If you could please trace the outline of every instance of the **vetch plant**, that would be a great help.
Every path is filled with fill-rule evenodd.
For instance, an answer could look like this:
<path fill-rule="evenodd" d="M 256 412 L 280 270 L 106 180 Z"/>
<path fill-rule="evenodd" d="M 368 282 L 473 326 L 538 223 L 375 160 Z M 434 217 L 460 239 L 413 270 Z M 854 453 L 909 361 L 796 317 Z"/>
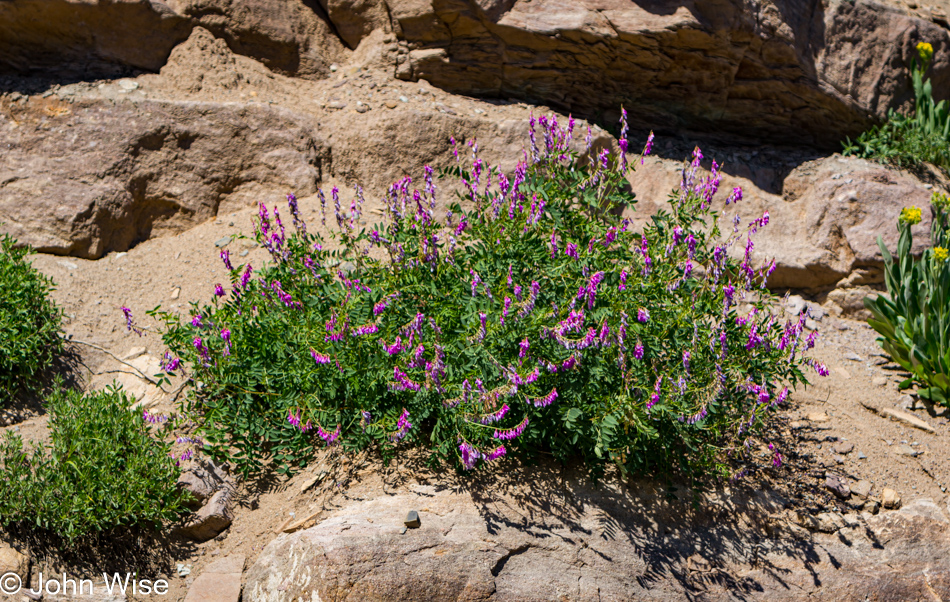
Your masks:
<path fill-rule="evenodd" d="M 30 251 L 28 247 L 17 246 L 16 241 L 7 235 L 0 238 L 0 284 L 4 293 L 0 298 L 0 405 L 19 391 L 37 388 L 39 375 L 50 366 L 63 347 L 61 332 L 62 312 L 50 298 L 53 287 L 52 282 L 33 268 L 26 258 Z"/>
<path fill-rule="evenodd" d="M 753 267 L 754 233 L 768 224 L 768 215 L 743 226 L 737 217 L 721 224 L 710 204 L 721 182 L 717 164 L 704 173 L 699 148 L 685 165 L 680 189 L 640 233 L 611 210 L 636 203 L 626 183 L 627 155 L 592 151 L 588 129 L 586 154 L 574 153 L 575 122 L 532 117 L 529 147 L 513 173 L 504 173 L 479 157 L 477 140 L 452 144 L 458 164 L 438 175 L 459 181 L 464 191 L 440 221 L 437 174 L 427 166 L 417 188 L 408 176 L 392 185 L 384 200 L 386 221 L 363 228 L 363 194 L 359 186 L 348 203 L 337 188 L 319 194 L 321 207 L 335 218 L 337 250 L 305 227 L 292 194 L 285 213 L 260 205 L 255 238 L 271 254 L 268 266 L 230 265 L 230 290 L 207 305 L 193 305 L 187 318 L 157 310 L 171 355 L 197 384 L 182 410 L 196 422 L 215 453 L 235 461 L 246 475 L 272 462 L 285 470 L 305 464 L 319 446 L 336 445 L 350 450 L 375 445 L 388 456 L 407 443 L 431 448 L 434 457 L 471 470 L 512 454 L 551 454 L 560 460 L 579 456 L 597 473 L 609 462 L 628 472 L 680 470 L 689 473 L 727 472 L 730 459 L 743 456 L 747 439 L 788 396 L 789 387 L 805 382 L 804 364 L 826 374 L 824 367 L 804 357 L 815 336 L 804 337 L 805 315 L 784 324 L 770 313 L 766 279 L 774 266 Z M 620 147 L 628 145 L 624 112 Z M 740 249 L 741 262 L 729 258 L 733 247 Z M 738 188 L 728 196 L 731 203 L 742 199 Z"/>
<path fill-rule="evenodd" d="M 918 259 L 912 255 L 913 239 L 911 227 L 922 220 L 922 210 L 916 206 L 903 209 L 898 222 L 899 238 L 895 256 L 891 255 L 879 236 L 878 242 L 885 262 L 885 280 L 888 296 L 866 297 L 863 303 L 874 316 L 868 322 L 880 335 L 878 342 L 890 357 L 913 376 L 900 384 L 902 390 L 916 383 L 919 387 L 917 392 L 922 398 L 950 406 L 950 267 L 948 263 L 950 199 L 944 194 L 935 192 L 932 198 L 931 248 L 926 249 Z"/>

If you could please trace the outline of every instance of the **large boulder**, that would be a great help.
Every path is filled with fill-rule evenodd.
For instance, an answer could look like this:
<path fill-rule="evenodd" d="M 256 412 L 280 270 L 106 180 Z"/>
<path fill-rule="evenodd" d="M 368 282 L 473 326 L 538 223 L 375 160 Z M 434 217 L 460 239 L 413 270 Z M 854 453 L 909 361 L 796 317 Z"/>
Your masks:
<path fill-rule="evenodd" d="M 616 114 L 623 103 L 637 122 L 755 138 L 774 136 L 776 140 L 836 147 L 846 135 L 854 136 L 869 125 L 870 118 L 910 99 L 907 69 L 916 41 L 929 41 L 938 49 L 933 70 L 937 97 L 950 92 L 950 34 L 945 28 L 895 8 L 869 1 L 770 0 L 753 2 L 738 0 L 701 0 L 673 5 L 622 0 L 389 0 L 391 14 L 404 48 L 398 56 L 397 77 L 425 80 L 456 93 L 518 98 L 585 115 Z"/>
<path fill-rule="evenodd" d="M 704 600 L 734 600 L 737 593 L 747 600 L 799 600 L 805 594 L 822 600 L 893 599 L 943 599 L 950 595 L 950 574 L 945 559 L 950 550 L 950 521 L 932 501 L 920 500 L 899 511 L 875 515 L 838 517 L 831 533 L 809 533 L 789 521 L 780 498 L 770 493 L 706 492 L 698 503 L 687 494 L 680 501 L 668 491 L 644 483 L 627 486 L 606 483 L 598 490 L 570 480 L 557 482 L 564 492 L 483 490 L 475 484 L 470 488 L 418 486 L 370 499 L 356 498 L 309 529 L 279 536 L 267 546 L 247 573 L 243 599 L 249 602 L 289 602 L 298 599 L 388 601 L 510 601 L 677 600 L 699 592 Z M 409 530 L 402 525 L 409 510 L 417 510 L 422 524 Z"/>
<path fill-rule="evenodd" d="M 898 218 L 903 207 L 916 206 L 923 208 L 923 221 L 912 229 L 915 237 L 913 252 L 920 253 L 929 243 L 931 188 L 911 174 L 862 159 L 834 155 L 805 162 L 793 169 L 782 181 L 780 195 L 757 187 L 750 179 L 737 175 L 725 175 L 713 205 L 729 220 L 738 213 L 744 225 L 768 212 L 771 222 L 754 237 L 755 248 L 753 258 L 758 266 L 775 259 L 777 267 L 769 280 L 769 286 L 776 289 L 797 289 L 815 293 L 825 292 L 837 286 L 845 288 L 883 284 L 883 258 L 876 240 L 880 236 L 892 252 L 896 247 Z M 627 215 L 640 224 L 661 208 L 669 191 L 678 188 L 682 164 L 668 159 L 650 158 L 629 177 L 633 189 L 641 200 Z M 724 207 L 723 202 L 736 185 L 744 189 L 741 203 Z M 743 251 L 741 240 L 733 249 L 737 254 Z M 722 226 L 731 232 L 731 223 Z"/>
<path fill-rule="evenodd" d="M 181 231 L 214 216 L 221 201 L 237 192 L 310 194 L 315 191 L 326 152 L 322 140 L 307 121 L 289 110 L 258 104 L 238 105 L 176 101 L 89 100 L 67 104 L 52 96 L 0 108 L 0 140 L 4 141 L 0 161 L 0 213 L 3 217 L 2 229 L 43 252 L 95 258 L 110 250 L 122 251 L 156 233 Z"/>

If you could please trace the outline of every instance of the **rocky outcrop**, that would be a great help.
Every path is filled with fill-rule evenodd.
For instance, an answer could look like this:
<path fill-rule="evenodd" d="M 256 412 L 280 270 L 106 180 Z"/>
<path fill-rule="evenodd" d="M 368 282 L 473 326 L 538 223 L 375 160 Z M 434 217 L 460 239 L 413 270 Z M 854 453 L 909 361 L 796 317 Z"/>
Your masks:
<path fill-rule="evenodd" d="M 944 599 L 950 593 L 950 573 L 943 558 L 950 552 L 950 521 L 932 501 L 921 500 L 893 513 L 837 516 L 829 534 L 808 532 L 788 521 L 779 498 L 763 493 L 753 496 L 727 492 L 706 493 L 697 510 L 651 486 L 578 491 L 556 500 L 540 492 L 513 503 L 502 495 L 480 496 L 476 493 L 416 485 L 413 492 L 349 503 L 310 529 L 281 536 L 268 545 L 248 572 L 243 599 L 255 602 L 280 602 L 300 599 L 343 600 L 358 596 L 360 600 L 495 601 L 680 600 L 689 592 L 706 600 L 748 599 L 797 600 L 810 594 L 822 600 L 889 599 L 925 599 L 929 591 Z M 407 530 L 402 524 L 408 510 L 419 510 L 421 527 Z"/>
<path fill-rule="evenodd" d="M 801 289 L 812 292 L 826 291 L 835 287 L 849 288 L 883 284 L 883 259 L 876 240 L 880 235 L 890 250 L 896 249 L 898 217 L 902 208 L 915 205 L 924 209 L 924 220 L 912 230 L 915 237 L 914 253 L 920 253 L 929 243 L 930 217 L 928 210 L 932 188 L 910 174 L 861 159 L 835 155 L 802 163 L 783 179 L 781 194 L 773 194 L 758 187 L 742 176 L 725 175 L 715 206 L 729 219 L 737 213 L 745 225 L 768 210 L 771 222 L 755 238 L 754 259 L 760 264 L 776 259 L 776 269 L 769 280 L 769 286 L 778 289 Z M 679 185 L 681 163 L 652 157 L 630 177 L 631 186 L 642 200 L 628 216 L 641 223 L 663 206 L 659 200 Z M 743 188 L 743 201 L 727 208 L 721 204 L 735 185 Z M 855 302 L 847 301 L 845 310 L 857 310 L 868 289 L 858 288 Z"/>
<path fill-rule="evenodd" d="M 616 114 L 623 103 L 636 121 L 655 127 L 687 129 L 836 147 L 846 135 L 856 135 L 869 124 L 869 115 L 883 116 L 887 108 L 909 99 L 907 68 L 916 41 L 926 40 L 944 49 L 950 42 L 949 32 L 937 25 L 873 2 L 699 0 L 675 5 L 617 0 L 461 0 L 453 2 L 390 0 L 390 9 L 403 45 L 398 60 L 397 77 L 426 80 L 451 92 L 517 98 L 584 115 Z M 950 61 L 940 54 L 934 68 L 936 90 L 950 90 Z"/>
<path fill-rule="evenodd" d="M 0 208 L 5 230 L 43 252 L 95 258 L 110 250 L 121 251 L 157 233 L 179 231 L 214 216 L 220 202 L 227 196 L 247 189 L 272 195 L 289 192 L 311 194 L 320 178 L 324 144 L 310 125 L 291 112 L 258 104 L 239 106 L 209 103 L 144 101 L 114 103 L 104 100 L 66 104 L 54 97 L 35 99 L 0 110 L 0 137 L 4 148 L 0 160 Z"/>

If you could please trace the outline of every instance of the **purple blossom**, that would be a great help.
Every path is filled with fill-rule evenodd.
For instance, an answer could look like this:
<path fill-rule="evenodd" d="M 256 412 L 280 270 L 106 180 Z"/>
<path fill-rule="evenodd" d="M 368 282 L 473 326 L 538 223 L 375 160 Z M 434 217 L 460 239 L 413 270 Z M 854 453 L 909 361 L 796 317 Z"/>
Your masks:
<path fill-rule="evenodd" d="M 654 135 L 652 131 L 651 131 L 647 139 L 647 141 L 642 154 L 641 160 L 641 164 L 643 164 L 645 156 L 651 154 L 654 142 Z"/>
<path fill-rule="evenodd" d="M 574 259 L 578 259 L 579 257 L 577 251 L 577 245 L 574 243 L 568 243 L 565 251 L 566 255 Z"/>
<path fill-rule="evenodd" d="M 530 347 L 530 343 L 526 337 L 519 345 L 519 358 L 524 359 L 528 354 Z"/>
<path fill-rule="evenodd" d="M 389 356 L 397 355 L 403 350 L 402 341 L 401 337 L 397 335 L 395 342 L 391 345 L 387 345 L 383 341 L 384 348 Z"/>
<path fill-rule="evenodd" d="M 642 307 L 638 309 L 637 318 L 640 323 L 645 323 L 649 321 L 650 317 L 650 313 L 648 309 Z"/>
<path fill-rule="evenodd" d="M 143 331 L 135 326 L 131 310 L 127 307 L 123 307 L 120 308 L 125 318 L 128 331 L 134 332 L 139 336 L 143 336 Z"/>
<path fill-rule="evenodd" d="M 622 269 L 620 276 L 620 283 L 618 287 L 618 291 L 624 291 L 626 288 L 626 283 L 628 276 L 626 269 Z"/>
<path fill-rule="evenodd" d="M 220 284 L 216 284 L 215 287 L 215 294 L 217 297 L 221 297 L 225 296 L 225 292 L 222 285 Z"/>
<path fill-rule="evenodd" d="M 328 446 L 334 445 L 339 437 L 341 432 L 341 426 L 337 425 L 335 431 L 329 433 L 324 430 L 318 426 L 317 431 L 317 435 L 322 439 L 323 439 Z"/>
<path fill-rule="evenodd" d="M 470 470 L 474 467 L 481 455 L 481 453 L 474 447 L 466 441 L 462 441 L 458 447 L 464 470 Z"/>
<path fill-rule="evenodd" d="M 482 457 L 487 461 L 492 461 L 498 459 L 506 454 L 506 450 L 504 445 L 500 445 Z"/>
<path fill-rule="evenodd" d="M 143 421 L 149 424 L 160 424 L 165 422 L 169 420 L 168 416 L 157 414 L 151 414 L 146 408 L 143 412 Z"/>
<path fill-rule="evenodd" d="M 233 271 L 234 269 L 231 263 L 230 258 L 230 251 L 227 249 L 225 249 L 220 252 L 220 256 L 225 266 L 229 271 Z"/>
<path fill-rule="evenodd" d="M 358 327 L 351 332 L 351 336 L 362 336 L 368 334 L 373 334 L 378 332 L 378 325 L 374 323 L 370 323 Z"/>
<path fill-rule="evenodd" d="M 649 410 L 654 406 L 660 401 L 661 385 L 662 387 L 663 376 L 659 376 L 656 381 L 654 388 L 654 392 L 651 396 L 649 401 L 646 406 L 646 409 Z"/>
<path fill-rule="evenodd" d="M 180 358 L 174 358 L 167 350 L 164 354 L 163 359 L 160 366 L 162 370 L 168 373 L 174 372 L 180 365 Z"/>
<path fill-rule="evenodd" d="M 536 398 L 532 399 L 532 403 L 534 406 L 539 408 L 548 406 L 552 403 L 557 399 L 558 395 L 556 388 L 554 388 L 545 396 L 540 398 Z"/>
<path fill-rule="evenodd" d="M 231 352 L 231 333 L 229 329 L 226 328 L 221 330 L 220 335 L 224 342 L 225 346 L 223 352 L 223 356 L 229 356 Z"/>
<path fill-rule="evenodd" d="M 741 187 L 735 187 L 730 195 L 726 201 L 726 206 L 732 203 L 736 203 L 742 200 L 743 196 L 743 192 Z"/>
<path fill-rule="evenodd" d="M 502 430 L 500 429 L 495 431 L 493 435 L 495 439 L 504 440 L 511 440 L 516 438 L 522 434 L 529 422 L 527 415 L 521 423 L 514 427 L 514 428 Z"/>
<path fill-rule="evenodd" d="M 641 341 L 638 340 L 634 348 L 633 355 L 635 359 L 640 360 L 643 358 L 644 352 L 644 347 Z"/>
<path fill-rule="evenodd" d="M 330 363 L 330 357 L 326 355 L 320 353 L 311 348 L 310 353 L 316 364 L 320 365 Z"/>
<path fill-rule="evenodd" d="M 510 409 L 509 405 L 504 403 L 501 408 L 495 412 L 483 415 L 477 421 L 484 425 L 488 425 L 503 419 Z"/>
<path fill-rule="evenodd" d="M 401 441 L 406 436 L 413 426 L 409 421 L 410 414 L 407 410 L 403 409 L 403 411 L 397 422 L 396 431 L 390 435 L 390 442 L 396 442 Z"/>

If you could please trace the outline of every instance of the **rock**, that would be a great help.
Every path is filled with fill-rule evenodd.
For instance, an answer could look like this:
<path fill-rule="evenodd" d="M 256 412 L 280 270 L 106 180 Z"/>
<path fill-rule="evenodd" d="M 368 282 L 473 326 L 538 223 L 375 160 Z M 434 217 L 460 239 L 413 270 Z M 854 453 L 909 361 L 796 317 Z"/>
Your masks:
<path fill-rule="evenodd" d="M 863 452 L 859 451 L 857 455 L 858 460 L 862 460 L 867 459 L 867 457 Z"/>
<path fill-rule="evenodd" d="M 841 516 L 837 513 L 828 512 L 830 513 L 822 513 L 815 516 L 815 530 L 816 530 L 822 533 L 834 533 L 844 527 L 845 523 Z"/>
<path fill-rule="evenodd" d="M 233 479 L 219 466 L 211 462 L 200 462 L 181 472 L 177 483 L 179 488 L 188 491 L 194 500 L 193 507 L 198 509 L 217 492 L 222 490 L 233 491 L 235 487 Z"/>
<path fill-rule="evenodd" d="M 864 504 L 863 509 L 864 511 L 874 515 L 878 514 L 879 510 L 880 510 L 880 506 L 879 502 L 873 500 L 869 500 Z"/>
<path fill-rule="evenodd" d="M 29 583 L 30 563 L 30 558 L 4 542 L 0 542 L 0 577 L 11 573 L 17 575 L 23 583 Z"/>
<path fill-rule="evenodd" d="M 420 518 L 418 512 L 412 509 L 407 515 L 404 521 L 405 526 L 411 528 L 419 528 L 421 525 Z"/>
<path fill-rule="evenodd" d="M 185 602 L 238 602 L 241 594 L 241 583 L 245 561 L 244 554 L 233 554 L 214 562 L 206 568 L 202 572 L 190 587 L 184 599 Z"/>
<path fill-rule="evenodd" d="M 830 418 L 827 413 L 821 412 L 811 412 L 806 415 L 806 419 L 811 422 L 815 422 L 822 423 L 830 421 Z"/>
<path fill-rule="evenodd" d="M 904 409 L 908 410 L 912 410 L 916 409 L 916 398 L 908 394 L 905 394 L 900 396 L 898 400 L 898 406 Z"/>
<path fill-rule="evenodd" d="M 832 459 L 838 464 L 844 464 L 846 461 L 845 457 L 841 455 L 836 454 L 832 454 Z"/>
<path fill-rule="evenodd" d="M 357 112 L 362 114 L 367 112 L 370 110 L 370 106 L 367 104 L 361 102 L 357 102 L 356 109 Z"/>
<path fill-rule="evenodd" d="M 832 474 L 827 474 L 825 481 L 824 486 L 835 494 L 840 499 L 845 500 L 849 498 L 851 494 L 850 488 L 846 479 L 838 475 Z"/>
<path fill-rule="evenodd" d="M 223 248 L 227 246 L 231 241 L 231 237 L 227 236 L 220 239 L 215 242 L 215 246 L 218 248 Z"/>
<path fill-rule="evenodd" d="M 395 109 L 399 106 L 399 102 L 392 100 L 388 100 L 384 103 L 387 108 L 391 109 Z"/>
<path fill-rule="evenodd" d="M 180 298 L 181 288 L 179 287 L 175 287 L 172 291 L 169 298 L 172 300 L 176 300 Z"/>
<path fill-rule="evenodd" d="M 872 384 L 875 386 L 882 387 L 887 385 L 888 379 L 885 377 L 879 376 L 881 377 L 876 377 L 872 378 Z"/>
<path fill-rule="evenodd" d="M 233 514 L 230 506 L 233 493 L 228 489 L 222 489 L 213 494 L 206 504 L 187 522 L 178 529 L 179 534 L 190 539 L 200 542 L 206 541 L 216 537 L 229 527 L 233 519 Z"/>
<path fill-rule="evenodd" d="M 921 454 L 919 451 L 908 445 L 899 445 L 896 452 L 900 455 L 912 457 L 916 457 Z"/>
<path fill-rule="evenodd" d="M 910 99 L 907 69 L 916 39 L 927 39 L 942 48 L 950 39 L 939 25 L 880 4 L 839 2 L 807 15 L 777 1 L 755 8 L 737 1 L 705 2 L 658 12 L 629 2 L 526 2 L 466 0 L 450 3 L 392 0 L 387 3 L 404 53 L 396 56 L 397 77 L 427 80 L 437 87 L 460 94 L 509 98 L 560 107 L 575 114 L 616 113 L 621 102 L 638 107 L 636 118 L 653 123 L 672 123 L 693 130 L 714 126 L 717 132 L 761 137 L 773 134 L 784 140 L 836 147 L 845 136 L 867 129 L 869 115 L 883 117 L 887 109 Z M 948 59 L 937 54 L 933 68 L 936 90 L 947 90 Z M 916 31 L 918 38 L 901 37 L 905 31 Z"/>
<path fill-rule="evenodd" d="M 871 482 L 864 480 L 859 480 L 851 486 L 851 492 L 852 496 L 862 499 L 866 499 L 870 494 L 872 487 Z"/>
<path fill-rule="evenodd" d="M 845 352 L 843 355 L 844 359 L 846 359 L 852 361 L 859 362 L 864 361 L 862 357 L 852 352 Z"/>
<path fill-rule="evenodd" d="M 238 106 L 211 103 L 142 101 L 138 102 L 74 102 L 67 113 L 53 118 L 57 127 L 47 130 L 30 127 L 13 128 L 0 120 L 0 138 L 5 144 L 0 163 L 0 212 L 5 218 L 1 229 L 42 252 L 97 258 L 111 250 L 124 251 L 137 242 L 163 233 L 177 233 L 214 215 L 220 203 L 234 192 L 277 194 L 289 189 L 301 196 L 315 192 L 321 173 L 323 143 L 306 122 L 290 111 L 256 105 Z"/>
<path fill-rule="evenodd" d="M 899 495 L 895 490 L 888 488 L 884 488 L 881 495 L 881 500 L 882 506 L 886 509 L 895 509 L 901 507 L 901 499 Z"/>
<path fill-rule="evenodd" d="M 145 377 L 159 373 L 161 369 L 159 359 L 144 352 L 144 348 L 133 348 L 128 355 L 132 356 L 127 361 L 127 365 L 123 364 L 118 366 L 115 381 L 121 385 L 125 392 L 135 400 L 133 407 L 147 409 L 155 406 L 165 397 L 161 389 Z"/>
<path fill-rule="evenodd" d="M 844 442 L 839 442 L 834 445 L 835 451 L 840 454 L 847 454 L 854 450 L 854 445 L 852 442 L 842 441 Z"/>
<path fill-rule="evenodd" d="M 800 295 L 791 295 L 787 298 L 786 307 L 786 311 L 794 316 L 798 316 L 806 307 L 806 302 Z"/>
<path fill-rule="evenodd" d="M 900 411 L 887 408 L 882 408 L 881 414 L 908 425 L 930 433 L 935 433 L 935 429 L 922 420 L 912 415 Z"/>

